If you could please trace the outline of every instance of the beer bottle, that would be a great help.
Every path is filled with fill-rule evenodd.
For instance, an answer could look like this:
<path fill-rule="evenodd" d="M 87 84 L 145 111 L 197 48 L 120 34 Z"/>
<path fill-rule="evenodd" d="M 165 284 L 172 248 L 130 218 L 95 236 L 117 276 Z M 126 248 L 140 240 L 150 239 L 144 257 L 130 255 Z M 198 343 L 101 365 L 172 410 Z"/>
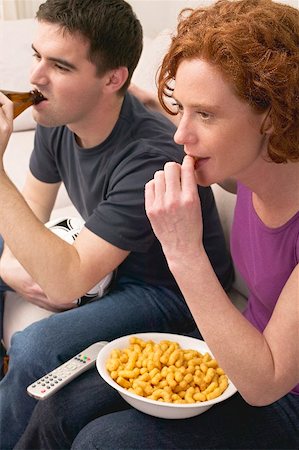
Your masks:
<path fill-rule="evenodd" d="M 1 92 L 9 98 L 13 103 L 14 109 L 13 114 L 13 118 L 15 118 L 31 105 L 40 103 L 44 98 L 42 94 L 36 90 L 34 90 L 27 92 L 21 92 L 9 91 L 1 90 Z"/>

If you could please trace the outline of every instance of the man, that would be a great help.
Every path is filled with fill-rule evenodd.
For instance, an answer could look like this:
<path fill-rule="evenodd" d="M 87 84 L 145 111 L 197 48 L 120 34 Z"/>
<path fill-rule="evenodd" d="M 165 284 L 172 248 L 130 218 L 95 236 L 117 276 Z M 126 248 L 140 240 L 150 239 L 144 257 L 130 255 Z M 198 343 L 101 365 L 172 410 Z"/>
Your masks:
<path fill-rule="evenodd" d="M 182 149 L 173 143 L 174 128 L 166 118 L 151 112 L 126 91 L 142 50 L 142 32 L 140 24 L 129 5 L 122 0 L 48 0 L 37 11 L 38 29 L 32 46 L 35 60 L 31 74 L 31 83 L 47 99 L 34 107 L 33 115 L 38 124 L 28 177 L 22 195 L 9 180 L 2 165 L 0 172 L 0 200 L 2 207 L 0 230 L 6 245 L 1 262 L 1 275 L 5 282 L 29 301 L 49 309 L 66 310 L 30 326 L 13 337 L 10 352 L 9 370 L 0 386 L 2 444 L 8 449 L 13 448 L 28 423 L 36 402 L 26 394 L 26 386 L 94 342 L 142 331 L 171 331 L 179 333 L 192 333 L 196 327 L 192 317 L 168 268 L 159 243 L 153 233 L 144 209 L 144 185 L 170 160 L 181 162 L 183 155 Z M 227 288 L 231 282 L 232 272 L 211 189 L 200 189 L 205 227 L 205 244 L 213 265 L 223 285 Z M 86 222 L 74 245 L 69 245 L 50 232 L 43 224 L 48 220 L 61 182 L 65 184 L 71 200 Z M 103 299 L 75 309 L 72 301 L 81 296 L 106 275 L 117 269 L 117 275 L 113 288 Z M 0 145 L 2 158 L 12 127 L 12 104 L 1 94 Z"/>

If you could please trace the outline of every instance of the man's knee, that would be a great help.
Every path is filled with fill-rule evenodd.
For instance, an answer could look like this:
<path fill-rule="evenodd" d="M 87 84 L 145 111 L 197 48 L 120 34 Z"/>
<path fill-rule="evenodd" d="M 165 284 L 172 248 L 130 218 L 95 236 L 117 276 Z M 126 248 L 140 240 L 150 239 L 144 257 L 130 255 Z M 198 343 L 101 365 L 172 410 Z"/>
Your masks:
<path fill-rule="evenodd" d="M 51 347 L 46 332 L 45 327 L 40 326 L 36 326 L 38 324 L 34 324 L 35 326 L 30 325 L 26 328 L 13 334 L 11 341 L 10 351 L 9 349 L 10 358 L 25 366 L 25 368 L 29 366 L 33 366 L 38 363 L 42 362 L 46 355 L 49 355 L 49 351 L 51 351 Z"/>

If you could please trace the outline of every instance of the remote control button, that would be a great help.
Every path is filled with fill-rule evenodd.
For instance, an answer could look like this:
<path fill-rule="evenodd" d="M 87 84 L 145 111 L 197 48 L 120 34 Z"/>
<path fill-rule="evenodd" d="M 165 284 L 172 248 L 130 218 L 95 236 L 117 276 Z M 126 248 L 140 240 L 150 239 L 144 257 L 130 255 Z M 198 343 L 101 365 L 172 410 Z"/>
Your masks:
<path fill-rule="evenodd" d="M 77 365 L 71 362 L 72 363 L 69 363 L 64 367 L 69 370 L 74 370 L 77 366 Z"/>

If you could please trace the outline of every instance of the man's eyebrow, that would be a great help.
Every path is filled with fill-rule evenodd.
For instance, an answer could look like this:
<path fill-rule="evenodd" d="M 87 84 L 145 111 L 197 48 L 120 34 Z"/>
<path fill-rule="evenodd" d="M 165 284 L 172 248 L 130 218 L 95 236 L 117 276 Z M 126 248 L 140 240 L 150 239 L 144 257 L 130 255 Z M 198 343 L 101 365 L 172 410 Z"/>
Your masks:
<path fill-rule="evenodd" d="M 62 65 L 67 68 L 74 70 L 78 69 L 76 67 L 76 66 L 66 60 L 65 60 L 61 58 L 48 57 L 47 59 L 50 61 L 52 61 Z M 39 55 L 39 53 L 36 48 L 35 48 L 33 44 L 31 46 L 34 52 L 38 55 Z"/>

